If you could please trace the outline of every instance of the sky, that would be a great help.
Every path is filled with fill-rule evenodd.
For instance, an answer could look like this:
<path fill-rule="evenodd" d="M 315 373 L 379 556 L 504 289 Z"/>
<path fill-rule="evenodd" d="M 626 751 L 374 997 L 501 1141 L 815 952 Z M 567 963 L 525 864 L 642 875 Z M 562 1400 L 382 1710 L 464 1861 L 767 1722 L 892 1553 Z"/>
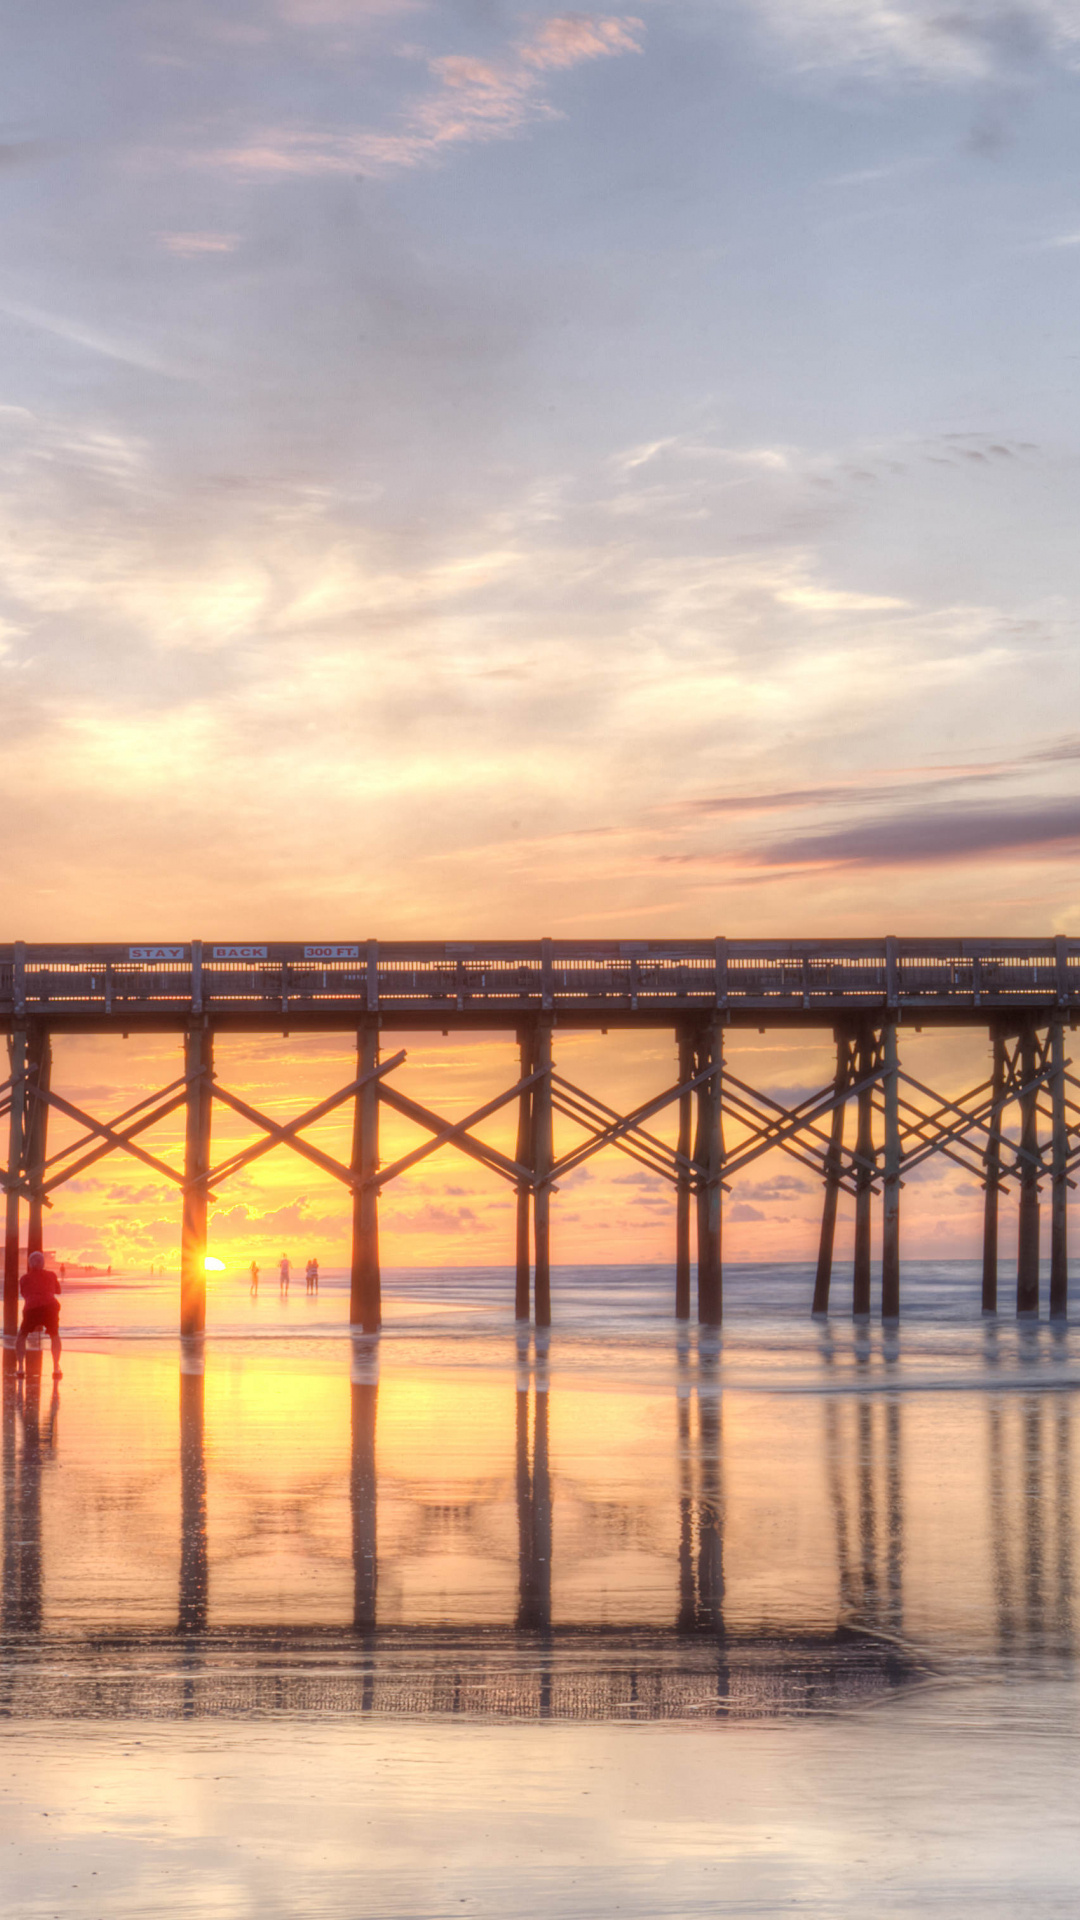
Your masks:
<path fill-rule="evenodd" d="M 5 724 L 0 752 L 7 938 L 125 940 L 1075 931 L 1080 917 L 1077 676 L 1080 213 L 1080 0 L 941 6 L 917 0 L 643 0 L 611 13 L 418 0 L 42 0 L 9 20 L 0 125 L 0 665 Z"/>

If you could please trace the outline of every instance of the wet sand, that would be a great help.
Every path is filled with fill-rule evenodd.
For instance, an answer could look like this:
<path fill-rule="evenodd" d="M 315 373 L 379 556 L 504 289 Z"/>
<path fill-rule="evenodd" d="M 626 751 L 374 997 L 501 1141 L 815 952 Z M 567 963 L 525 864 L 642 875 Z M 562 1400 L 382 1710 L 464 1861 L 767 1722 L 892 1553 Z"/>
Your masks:
<path fill-rule="evenodd" d="M 627 1915 L 1072 1913 L 1080 1856 L 1075 1816 L 1079 1708 L 1074 1583 L 1080 1334 L 977 1316 L 967 1272 L 925 1274 L 902 1332 L 810 1325 L 798 1273 L 735 1276 L 722 1340 L 674 1330 L 655 1274 L 564 1274 L 551 1340 L 518 1337 L 490 1276 L 402 1277 L 380 1343 L 349 1340 L 333 1276 L 317 1302 L 221 1287 L 215 1333 L 188 1351 L 163 1332 L 170 1290 L 69 1296 L 63 1383 L 32 1359 L 25 1387 L 3 1374 L 3 1610 L 0 1622 L 0 1873 L 12 1916 L 143 1914 Z"/>

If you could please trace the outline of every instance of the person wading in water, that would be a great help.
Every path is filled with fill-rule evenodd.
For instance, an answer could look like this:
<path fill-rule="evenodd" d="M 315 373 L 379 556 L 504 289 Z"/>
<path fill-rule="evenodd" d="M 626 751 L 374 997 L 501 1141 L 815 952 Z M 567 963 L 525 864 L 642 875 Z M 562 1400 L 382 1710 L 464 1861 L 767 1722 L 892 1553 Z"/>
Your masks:
<path fill-rule="evenodd" d="M 26 1342 L 29 1334 L 40 1329 L 49 1334 L 53 1360 L 53 1379 L 62 1378 L 60 1370 L 61 1344 L 59 1329 L 59 1299 L 62 1289 L 56 1274 L 45 1268 L 44 1255 L 38 1251 L 29 1255 L 28 1270 L 20 1280 L 20 1293 L 24 1302 L 23 1314 L 16 1341 L 16 1377 L 23 1377 Z"/>

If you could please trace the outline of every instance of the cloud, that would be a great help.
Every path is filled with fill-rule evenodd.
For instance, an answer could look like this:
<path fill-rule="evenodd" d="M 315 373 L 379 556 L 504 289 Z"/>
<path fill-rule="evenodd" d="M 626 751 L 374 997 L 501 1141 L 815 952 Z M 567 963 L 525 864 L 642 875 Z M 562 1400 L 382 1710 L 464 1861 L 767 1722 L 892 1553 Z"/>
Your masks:
<path fill-rule="evenodd" d="M 206 162 L 250 175 L 308 175 L 389 171 L 431 163 L 458 145 L 506 139 L 533 122 L 560 117 L 544 94 L 544 77 L 596 59 L 641 51 L 642 21 L 632 16 L 593 17 L 566 14 L 545 20 L 531 38 L 519 42 L 499 58 L 455 54 L 429 57 L 427 64 L 435 89 L 411 107 L 395 130 L 328 133 L 322 130 L 273 129 L 241 145 L 206 155 Z"/>
<path fill-rule="evenodd" d="M 1048 803 L 1018 801 L 1012 806 L 977 808 L 936 808 L 916 809 L 846 828 L 806 835 L 758 849 L 754 857 L 765 866 L 828 865 L 890 866 L 957 860 L 1020 852 L 1047 853 L 1080 843 L 1080 800 L 1067 799 Z"/>
<path fill-rule="evenodd" d="M 232 253 L 239 243 L 239 237 L 236 233 L 216 232 L 162 232 L 159 236 L 160 242 L 167 251 L 184 258 Z"/>
<path fill-rule="evenodd" d="M 738 1203 L 755 1200 L 769 1201 L 779 1197 L 787 1198 L 812 1192 L 817 1193 L 818 1182 L 792 1175 L 779 1174 L 772 1178 L 759 1181 L 738 1181 L 736 1188 Z"/>
<path fill-rule="evenodd" d="M 937 0 L 767 0 L 757 16 L 796 51 L 804 67 L 821 70 L 854 70 L 879 78 L 903 76 L 954 84 L 1000 78 L 1011 82 L 1043 64 L 1074 66 L 1080 41 L 1080 6 L 1076 0 L 972 0 L 946 8 Z"/>
<path fill-rule="evenodd" d="M 451 1233 L 477 1224 L 477 1217 L 473 1209 L 463 1206 L 452 1208 L 431 1203 L 410 1214 L 387 1214 L 387 1228 L 395 1234 Z"/>
<path fill-rule="evenodd" d="M 45 311 L 28 304 L 6 299 L 0 303 L 0 313 L 16 322 L 52 336 L 91 353 L 136 369 L 161 375 L 170 379 L 185 379 L 191 376 L 136 341 L 106 333 L 78 319 Z"/>

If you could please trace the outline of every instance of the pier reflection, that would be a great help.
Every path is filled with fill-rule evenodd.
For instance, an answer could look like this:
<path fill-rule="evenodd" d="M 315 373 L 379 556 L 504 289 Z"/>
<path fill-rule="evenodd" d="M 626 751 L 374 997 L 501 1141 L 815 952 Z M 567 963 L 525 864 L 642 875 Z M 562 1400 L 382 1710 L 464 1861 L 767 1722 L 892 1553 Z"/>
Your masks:
<path fill-rule="evenodd" d="M 688 1341 L 684 1338 L 678 1346 L 677 1423 L 679 1466 L 679 1599 L 676 1623 L 679 1634 L 703 1634 L 721 1638 L 724 1631 L 724 1524 L 721 1451 L 722 1439 L 722 1406 L 716 1348 L 702 1347 L 695 1370 Z"/>
<path fill-rule="evenodd" d="M 13 1366 L 5 1365 L 3 1375 L 3 1408 L 4 1579 L 1 1618 L 3 1633 L 39 1633 L 44 1622 L 43 1507 L 43 1481 L 56 1454 L 58 1438 L 59 1390 L 54 1382 L 47 1406 L 43 1411 L 43 1369 L 41 1352 L 27 1352 L 25 1380 L 16 1380 Z"/>
<path fill-rule="evenodd" d="M 178 1629 L 182 1635 L 204 1632 L 208 1621 L 209 1597 L 209 1547 L 207 1531 L 207 1474 L 205 1452 L 205 1382 L 202 1352 L 198 1350 L 182 1354 L 179 1388 L 180 1421 L 181 1543 L 180 1547 Z"/>
<path fill-rule="evenodd" d="M 906 1393 L 899 1359 L 880 1348 L 826 1355 L 818 1392 L 731 1394 L 719 1345 L 684 1332 L 655 1368 L 620 1391 L 528 1336 L 486 1372 L 411 1368 L 374 1339 L 351 1345 L 348 1381 L 325 1370 L 300 1385 L 284 1366 L 261 1371 L 257 1358 L 206 1373 L 200 1345 L 184 1349 L 159 1454 L 137 1457 L 139 1429 L 157 1402 L 105 1390 L 91 1406 L 72 1399 L 59 1473 L 59 1394 L 45 1399 L 39 1355 L 22 1384 L 6 1366 L 2 1383 L 3 1578 L 0 1677 L 7 1711 L 239 1712 L 311 1704 L 334 1710 L 590 1717 L 784 1713 L 875 1696 L 907 1682 L 942 1652 L 1075 1656 L 1073 1394 L 991 1374 L 975 1394 Z"/>
<path fill-rule="evenodd" d="M 1075 1655 L 1076 1626 L 1074 1613 L 1073 1406 L 1070 1393 L 993 1396 L 986 1408 L 991 1557 L 998 1648 L 1002 1653 L 1039 1652 L 1049 1648 L 1071 1657 Z"/>
<path fill-rule="evenodd" d="M 833 1520 L 840 1614 L 866 1628 L 898 1636 L 904 1633 L 903 1577 L 904 1573 L 904 1544 L 902 1442 L 903 1404 L 897 1396 L 877 1400 L 863 1394 L 853 1399 L 828 1398 L 823 1405 L 824 1460 Z"/>

